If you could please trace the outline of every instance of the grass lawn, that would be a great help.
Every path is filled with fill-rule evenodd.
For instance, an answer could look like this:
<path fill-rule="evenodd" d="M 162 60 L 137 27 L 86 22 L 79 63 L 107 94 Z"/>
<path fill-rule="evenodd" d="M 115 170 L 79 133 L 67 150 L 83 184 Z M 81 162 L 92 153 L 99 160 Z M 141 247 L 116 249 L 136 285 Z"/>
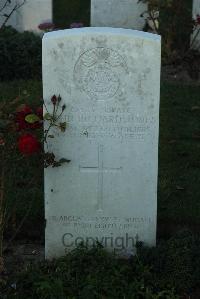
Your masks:
<path fill-rule="evenodd" d="M 158 207 L 158 236 L 164 237 L 170 235 L 178 228 L 183 227 L 188 227 L 195 231 L 198 230 L 200 223 L 199 214 L 200 216 L 200 160 L 199 156 L 200 150 L 200 124 L 199 120 L 200 114 L 200 87 L 194 86 L 188 86 L 163 82 L 161 86 L 160 128 L 159 161 Z M 32 201 L 31 211 L 24 224 L 21 234 L 30 235 L 34 236 L 33 231 L 37 231 L 40 236 L 43 225 L 43 181 L 42 177 L 43 173 L 42 166 L 38 171 L 38 180 L 32 189 L 26 190 L 26 184 L 21 187 L 17 183 L 20 177 L 25 181 L 30 178 L 35 166 L 33 161 L 33 165 L 12 165 L 12 178 L 8 192 L 11 203 L 17 202 L 15 211 L 18 219 L 21 219 L 27 210 L 30 202 Z M 41 82 L 35 81 L 16 81 L 0 84 L 0 100 L 12 100 L 18 95 L 32 105 L 39 106 L 42 93 L 42 86 Z"/>
<path fill-rule="evenodd" d="M 198 199 L 200 198 L 200 192 L 199 188 L 200 182 L 200 161 L 199 157 L 200 149 L 200 124 L 199 120 L 200 114 L 200 87 L 177 85 L 164 83 L 161 87 L 160 129 L 159 162 L 159 175 L 158 198 L 158 231 L 162 233 L 169 232 L 179 226 L 186 226 L 199 231 L 199 225 L 200 203 Z"/>

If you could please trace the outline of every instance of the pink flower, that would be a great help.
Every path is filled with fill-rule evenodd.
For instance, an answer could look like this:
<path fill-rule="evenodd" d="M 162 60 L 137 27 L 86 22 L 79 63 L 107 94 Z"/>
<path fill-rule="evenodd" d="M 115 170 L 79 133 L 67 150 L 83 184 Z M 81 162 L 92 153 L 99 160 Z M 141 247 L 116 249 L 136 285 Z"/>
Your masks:
<path fill-rule="evenodd" d="M 79 22 L 73 22 L 75 23 L 71 23 L 70 26 L 71 29 L 76 28 L 80 28 L 84 27 L 83 23 Z"/>
<path fill-rule="evenodd" d="M 38 28 L 41 30 L 46 31 L 52 30 L 56 27 L 55 26 L 52 22 L 48 21 L 50 22 L 46 22 L 39 24 Z"/>

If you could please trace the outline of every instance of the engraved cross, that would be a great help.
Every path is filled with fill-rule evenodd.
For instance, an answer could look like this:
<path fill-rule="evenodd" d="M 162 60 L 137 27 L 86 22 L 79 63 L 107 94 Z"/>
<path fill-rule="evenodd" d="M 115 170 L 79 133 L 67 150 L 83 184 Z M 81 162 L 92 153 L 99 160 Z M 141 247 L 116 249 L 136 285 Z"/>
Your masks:
<path fill-rule="evenodd" d="M 85 172 L 98 173 L 98 194 L 97 211 L 102 212 L 103 210 L 103 205 L 104 181 L 104 173 L 116 173 L 121 171 L 122 169 L 122 167 L 114 168 L 109 168 L 104 166 L 104 158 L 103 160 L 104 152 L 104 147 L 103 145 L 99 145 L 98 148 L 98 165 L 97 167 L 87 166 L 81 167 L 83 166 L 79 166 L 79 168 L 81 172 Z"/>

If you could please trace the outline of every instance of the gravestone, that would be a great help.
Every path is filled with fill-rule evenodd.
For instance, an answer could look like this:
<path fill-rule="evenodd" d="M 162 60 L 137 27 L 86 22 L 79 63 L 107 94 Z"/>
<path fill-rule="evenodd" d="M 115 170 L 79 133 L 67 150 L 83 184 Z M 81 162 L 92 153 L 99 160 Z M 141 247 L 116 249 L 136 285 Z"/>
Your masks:
<path fill-rule="evenodd" d="M 49 150 L 53 152 L 58 160 L 63 157 L 71 160 L 70 164 L 63 164 L 60 168 L 45 168 L 45 203 L 46 225 L 46 257 L 50 258 L 61 255 L 71 250 L 83 241 L 85 245 L 92 246 L 97 241 L 109 250 L 113 250 L 120 255 L 134 254 L 136 242 L 141 241 L 150 246 L 154 246 L 156 241 L 157 181 L 159 110 L 160 69 L 160 36 L 128 29 L 104 28 L 83 28 L 51 32 L 44 35 L 43 40 L 43 93 L 47 109 L 51 111 L 52 105 L 50 100 L 53 94 L 60 95 L 66 107 L 62 120 L 66 120 L 68 126 L 65 133 L 58 133 L 54 132 L 55 138 L 49 140 Z"/>
<path fill-rule="evenodd" d="M 26 0 L 25 4 L 23 5 L 13 13 L 7 24 L 8 25 L 10 25 L 20 32 L 26 31 L 41 32 L 38 28 L 38 25 L 46 21 L 52 21 L 52 0 Z M 16 4 L 19 5 L 24 2 L 22 1 L 24 0 L 12 0 L 10 5 L 9 3 L 3 12 L 3 14 L 5 13 L 9 13 Z M 2 24 L 6 17 L 2 16 L 0 18 L 0 25 Z"/>
<path fill-rule="evenodd" d="M 6 1 L 5 3 L 6 0 L 4 0 L 2 4 L 0 2 L 0 9 L 2 9 L 0 13 L 0 28 L 4 23 L 4 22 L 7 18 L 6 16 L 10 14 L 10 13 L 13 9 L 16 4 L 16 2 L 15 1 L 11 1 L 11 3 L 8 3 L 7 1 L 7 5 L 5 5 Z M 7 23 L 7 25 L 12 26 L 14 28 L 16 28 L 17 21 L 16 17 L 16 13 L 14 13 L 13 12 L 12 17 L 10 17 Z M 4 10 L 3 8 L 4 6 Z"/>
<path fill-rule="evenodd" d="M 127 28 L 139 30 L 143 30 L 145 23 L 145 19 L 140 15 L 147 11 L 147 4 L 140 2 L 137 0 L 91 0 L 91 26 L 108 27 Z"/>
<path fill-rule="evenodd" d="M 200 0 L 193 0 L 193 19 L 196 19 L 198 14 L 199 16 L 200 14 Z M 196 39 L 192 46 L 193 48 L 199 50 L 200 52 L 200 31 L 199 34 L 198 34 Z M 192 40 L 195 35 L 196 37 L 197 32 L 198 31 L 195 31 L 192 37 Z M 198 26 L 197 30 L 200 30 L 200 24 L 199 27 Z"/>

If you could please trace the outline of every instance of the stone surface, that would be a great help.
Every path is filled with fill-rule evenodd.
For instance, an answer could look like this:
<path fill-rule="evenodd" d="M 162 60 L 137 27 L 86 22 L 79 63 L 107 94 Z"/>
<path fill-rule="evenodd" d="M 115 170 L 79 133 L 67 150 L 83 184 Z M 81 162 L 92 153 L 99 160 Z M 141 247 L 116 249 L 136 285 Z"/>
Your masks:
<path fill-rule="evenodd" d="M 196 19 L 198 13 L 200 16 L 200 0 L 193 0 L 193 19 Z M 199 33 L 193 45 L 193 48 L 198 49 L 200 52 L 200 33 Z M 196 34 L 198 32 L 194 32 L 194 34 L 192 37 L 193 40 L 193 38 Z M 199 27 L 198 29 L 200 29 L 200 24 Z"/>
<path fill-rule="evenodd" d="M 0 25 L 1 27 L 4 22 L 6 18 L 4 15 L 5 13 L 5 15 L 9 15 L 9 14 L 12 10 L 16 4 L 16 0 L 12 1 L 9 5 L 8 3 L 2 11 L 1 10 L 0 19 Z M 16 18 L 16 13 L 14 13 L 9 19 L 7 23 L 7 25 L 9 25 L 15 28 L 16 28 L 17 21 Z M 0 2 L 0 8 L 2 8 L 4 3 L 5 3 L 5 0 L 3 0 L 2 5 Z"/>
<path fill-rule="evenodd" d="M 38 28 L 38 25 L 46 21 L 52 21 L 52 0 L 26 0 L 26 3 L 17 10 L 12 16 L 7 24 L 22 32 L 28 30 L 28 31 L 41 32 Z M 12 7 L 16 4 L 20 4 L 24 0 L 15 0 L 11 2 L 11 5 L 7 6 L 6 11 L 5 9 L 4 13 L 7 13 L 11 11 Z M 0 25 L 2 24 L 5 18 L 4 17 L 0 17 Z"/>
<path fill-rule="evenodd" d="M 72 161 L 58 168 L 46 168 L 45 173 L 46 248 L 46 258 L 62 255 L 83 241 L 89 245 L 96 241 L 100 242 L 108 249 L 123 255 L 134 253 L 136 240 L 143 241 L 146 245 L 153 246 L 156 241 L 157 181 L 159 110 L 160 68 L 160 37 L 156 35 L 127 29 L 97 28 L 85 28 L 59 31 L 45 34 L 43 40 L 43 85 L 44 97 L 47 107 L 51 110 L 50 99 L 53 94 L 60 94 L 67 107 L 62 118 L 69 124 L 66 133 L 56 133 L 56 138 L 50 140 L 49 151 L 53 151 L 58 159 L 64 157 Z"/>
<path fill-rule="evenodd" d="M 145 21 L 141 16 L 147 9 L 147 5 L 141 2 L 139 4 L 137 0 L 91 0 L 91 26 L 104 27 L 104 26 L 109 27 L 126 28 L 140 30 L 144 29 Z"/>

